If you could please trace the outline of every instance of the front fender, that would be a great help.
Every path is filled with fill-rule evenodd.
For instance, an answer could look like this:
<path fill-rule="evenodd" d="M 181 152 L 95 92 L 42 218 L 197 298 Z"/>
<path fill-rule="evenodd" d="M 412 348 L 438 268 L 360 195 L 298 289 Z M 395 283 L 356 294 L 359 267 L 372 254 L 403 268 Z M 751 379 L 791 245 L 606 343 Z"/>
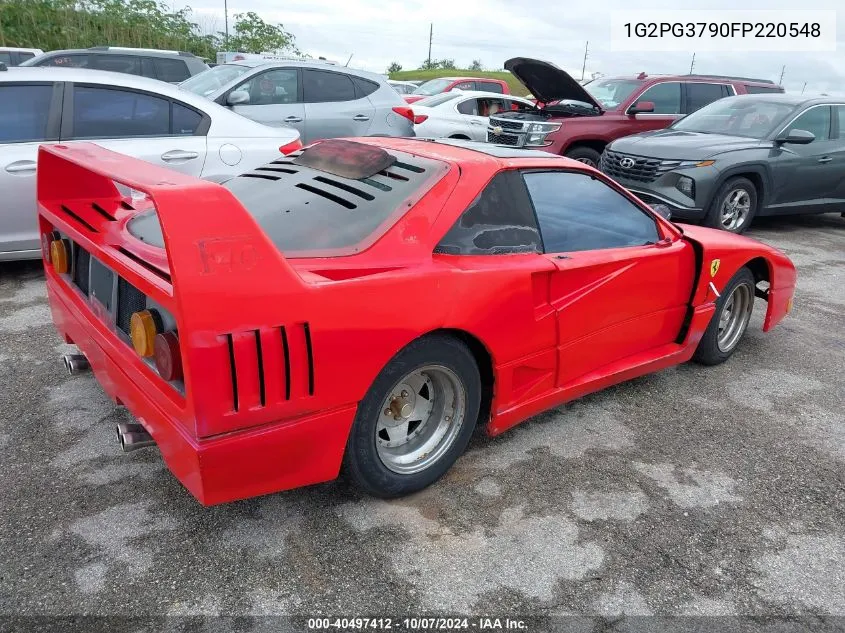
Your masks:
<path fill-rule="evenodd" d="M 769 286 L 764 295 L 768 304 L 763 330 L 769 331 L 782 320 L 791 309 L 797 276 L 795 266 L 787 256 L 777 249 L 750 238 L 715 229 L 689 225 L 681 225 L 685 239 L 696 245 L 702 254 L 699 274 L 691 306 L 696 307 L 717 300 L 710 284 L 720 293 L 740 268 L 747 265 L 752 271 L 757 281 L 767 281 Z"/>

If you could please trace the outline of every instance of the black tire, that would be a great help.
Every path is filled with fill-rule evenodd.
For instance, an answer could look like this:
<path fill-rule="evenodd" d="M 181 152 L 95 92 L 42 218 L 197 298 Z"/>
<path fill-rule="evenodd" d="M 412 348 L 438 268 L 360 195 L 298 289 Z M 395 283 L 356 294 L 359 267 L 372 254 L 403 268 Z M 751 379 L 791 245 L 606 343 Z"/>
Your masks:
<path fill-rule="evenodd" d="M 380 372 L 359 405 L 346 447 L 343 464 L 344 474 L 371 495 L 383 498 L 394 498 L 418 491 L 437 481 L 454 463 L 467 447 L 477 423 L 481 400 L 481 382 L 478 367 L 472 354 L 466 345 L 457 339 L 448 335 L 436 334 L 415 340 L 396 355 Z M 451 370 L 463 385 L 465 400 L 464 418 L 451 443 L 439 458 L 423 470 L 410 474 L 400 474 L 387 467 L 379 455 L 377 444 L 377 433 L 380 416 L 384 414 L 382 406 L 396 385 L 415 370 L 428 365 L 439 365 Z"/>
<path fill-rule="evenodd" d="M 710 227 L 728 231 L 737 234 L 743 233 L 750 225 L 757 211 L 758 201 L 758 195 L 756 187 L 749 179 L 742 177 L 737 177 L 729 179 L 721 185 L 712 200 L 705 218 L 705 224 Z M 738 224 L 726 224 L 723 220 L 721 211 L 722 207 L 737 191 L 744 191 L 750 202 L 750 209 Z"/>
<path fill-rule="evenodd" d="M 597 169 L 599 164 L 601 153 L 589 147 L 580 146 L 582 147 L 576 147 L 565 152 L 565 157 L 585 163 Z"/>
<path fill-rule="evenodd" d="M 754 275 L 747 267 L 743 267 L 734 275 L 722 291 L 720 296 L 716 303 L 716 310 L 693 356 L 695 362 L 705 365 L 716 365 L 724 362 L 734 353 L 746 331 L 754 303 L 756 285 Z M 750 305 L 747 309 L 748 315 L 736 340 L 728 349 L 722 349 L 719 344 L 719 332 L 721 318 L 729 299 L 733 296 L 737 288 L 742 285 L 746 286 L 745 290 L 748 294 Z"/>

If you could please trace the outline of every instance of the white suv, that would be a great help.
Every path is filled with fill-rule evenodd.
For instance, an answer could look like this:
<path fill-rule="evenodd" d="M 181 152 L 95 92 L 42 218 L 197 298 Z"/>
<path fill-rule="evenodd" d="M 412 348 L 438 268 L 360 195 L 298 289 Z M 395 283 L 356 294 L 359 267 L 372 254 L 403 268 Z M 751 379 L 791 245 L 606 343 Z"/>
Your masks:
<path fill-rule="evenodd" d="M 0 260 L 28 259 L 41 257 L 36 220 L 35 177 L 38 148 L 40 144 L 83 140 L 94 142 L 106 148 L 202 178 L 221 181 L 264 164 L 302 145 L 297 130 L 284 127 L 270 127 L 254 122 L 210 101 L 159 81 L 120 73 L 79 69 L 0 67 L 0 237 Z"/>

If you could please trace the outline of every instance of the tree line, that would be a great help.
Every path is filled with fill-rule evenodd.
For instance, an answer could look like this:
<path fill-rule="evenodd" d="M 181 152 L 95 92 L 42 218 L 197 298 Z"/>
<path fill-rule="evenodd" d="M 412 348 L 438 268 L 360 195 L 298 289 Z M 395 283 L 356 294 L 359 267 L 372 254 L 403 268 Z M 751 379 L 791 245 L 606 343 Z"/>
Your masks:
<path fill-rule="evenodd" d="M 238 13 L 233 16 L 228 40 L 224 32 L 206 28 L 197 23 L 190 8 L 175 10 L 164 2 L 153 0 L 0 0 L 0 46 L 35 48 L 50 50 L 108 45 L 188 51 L 202 57 L 214 60 L 218 51 L 226 50 L 253 53 L 276 51 L 300 54 L 293 35 L 285 30 L 283 26 L 267 23 L 255 12 Z"/>
<path fill-rule="evenodd" d="M 454 59 L 447 58 L 439 60 L 424 60 L 416 70 L 453 70 L 457 69 Z M 403 66 L 394 60 L 388 67 L 386 72 L 389 74 L 400 72 L 403 70 Z M 468 70 L 476 71 L 480 71 L 484 70 L 481 60 L 473 60 Z"/>

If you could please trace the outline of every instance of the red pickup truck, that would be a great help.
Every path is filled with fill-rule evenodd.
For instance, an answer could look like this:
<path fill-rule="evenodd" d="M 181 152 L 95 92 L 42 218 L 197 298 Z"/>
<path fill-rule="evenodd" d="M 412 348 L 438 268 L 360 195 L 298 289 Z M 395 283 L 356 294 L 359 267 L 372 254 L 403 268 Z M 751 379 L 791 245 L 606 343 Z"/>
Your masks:
<path fill-rule="evenodd" d="M 551 63 L 527 58 L 516 58 L 506 61 L 505 66 L 537 99 L 537 108 L 499 113 L 489 118 L 487 142 L 518 147 L 531 147 L 566 156 L 595 167 L 605 146 L 615 139 L 637 133 L 666 128 L 677 119 L 723 97 L 741 94 L 772 92 L 783 93 L 784 89 L 773 81 L 714 75 L 648 75 L 641 73 L 637 76 L 601 78 L 581 85 L 567 73 Z"/>
<path fill-rule="evenodd" d="M 423 82 L 413 93 L 403 96 L 407 103 L 413 103 L 426 97 L 450 91 L 454 89 L 472 91 L 483 91 L 504 94 L 511 94 L 508 85 L 505 81 L 481 77 L 442 77 Z"/>

